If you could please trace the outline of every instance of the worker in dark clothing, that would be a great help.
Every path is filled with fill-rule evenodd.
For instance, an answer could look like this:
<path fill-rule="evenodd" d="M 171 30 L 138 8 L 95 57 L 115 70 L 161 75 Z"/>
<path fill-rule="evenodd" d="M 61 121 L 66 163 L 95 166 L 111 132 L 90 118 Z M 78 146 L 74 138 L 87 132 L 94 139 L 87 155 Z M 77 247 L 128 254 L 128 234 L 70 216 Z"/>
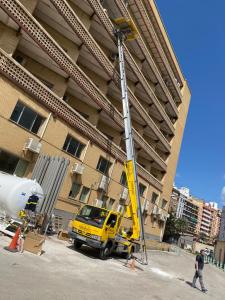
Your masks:
<path fill-rule="evenodd" d="M 32 194 L 29 198 L 26 204 L 25 209 L 25 210 L 29 210 L 33 212 L 35 212 L 37 204 L 38 204 L 39 198 L 36 194 Z"/>
<path fill-rule="evenodd" d="M 204 250 L 201 250 L 199 255 L 196 256 L 195 267 L 195 273 L 192 284 L 192 287 L 196 288 L 196 282 L 198 277 L 201 287 L 202 292 L 206 293 L 207 291 L 207 290 L 204 286 L 203 280 L 203 276 L 204 260 L 204 254 L 205 256 Z"/>

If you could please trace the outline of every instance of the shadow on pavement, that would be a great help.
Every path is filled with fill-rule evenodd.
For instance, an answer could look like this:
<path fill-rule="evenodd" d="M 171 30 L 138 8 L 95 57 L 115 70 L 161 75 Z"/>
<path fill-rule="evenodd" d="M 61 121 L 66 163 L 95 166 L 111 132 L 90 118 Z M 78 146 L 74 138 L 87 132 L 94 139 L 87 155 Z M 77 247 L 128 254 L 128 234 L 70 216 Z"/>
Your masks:
<path fill-rule="evenodd" d="M 100 259 L 99 257 L 99 253 L 96 249 L 88 247 L 86 247 L 83 245 L 79 250 L 77 249 L 75 250 L 73 245 L 69 245 L 71 246 L 67 246 L 67 248 L 79 253 L 80 253 L 90 258 L 95 259 Z"/>
<path fill-rule="evenodd" d="M 70 245 L 66 247 L 71 250 L 72 250 L 90 258 L 96 260 L 96 259 L 101 260 L 99 257 L 99 251 L 96 249 L 84 245 L 80 248 L 82 249 L 77 249 L 75 250 L 73 245 Z M 129 266 L 126 259 L 120 258 L 122 257 L 117 254 L 113 254 L 106 260 L 112 259 L 112 258 L 118 261 L 126 267 L 130 268 L 129 267 Z M 145 270 L 138 266 L 137 267 L 138 262 L 136 262 L 135 265 L 135 269 L 142 271 L 144 271 Z"/>
<path fill-rule="evenodd" d="M 185 281 L 185 283 L 194 289 L 201 291 L 202 290 L 197 287 L 193 288 L 192 286 L 192 282 L 188 281 Z"/>

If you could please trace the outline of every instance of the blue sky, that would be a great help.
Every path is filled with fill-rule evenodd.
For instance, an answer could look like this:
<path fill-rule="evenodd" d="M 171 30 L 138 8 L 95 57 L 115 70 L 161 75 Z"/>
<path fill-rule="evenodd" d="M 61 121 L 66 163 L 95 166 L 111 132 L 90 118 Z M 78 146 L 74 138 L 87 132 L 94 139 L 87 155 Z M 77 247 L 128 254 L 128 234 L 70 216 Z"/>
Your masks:
<path fill-rule="evenodd" d="M 156 2 L 179 61 L 182 70 L 189 83 L 192 94 L 192 98 L 184 135 L 175 181 L 177 186 L 186 186 L 190 188 L 192 194 L 203 199 L 218 202 L 220 205 L 225 204 L 225 187 L 223 198 L 220 193 L 225 185 L 225 78 L 225 0 L 157 0 Z"/>

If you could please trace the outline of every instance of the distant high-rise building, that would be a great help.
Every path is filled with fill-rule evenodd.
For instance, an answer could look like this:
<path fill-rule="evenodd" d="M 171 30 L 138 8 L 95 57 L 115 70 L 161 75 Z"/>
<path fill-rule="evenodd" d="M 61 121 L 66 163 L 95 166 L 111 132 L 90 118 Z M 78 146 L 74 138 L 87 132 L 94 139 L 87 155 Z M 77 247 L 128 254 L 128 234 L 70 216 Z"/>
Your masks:
<path fill-rule="evenodd" d="M 221 222 L 219 234 L 219 240 L 221 241 L 225 241 L 225 206 L 224 206 L 222 211 L 221 218 Z"/>
<path fill-rule="evenodd" d="M 214 202 L 209 202 L 210 206 L 215 209 L 218 209 L 218 203 Z"/>
<path fill-rule="evenodd" d="M 220 224 L 221 220 L 221 215 L 220 210 L 217 209 L 217 203 L 216 206 L 214 202 L 213 202 L 209 203 L 204 203 L 202 214 L 201 223 L 200 232 L 204 233 L 207 237 L 211 241 L 217 237 L 219 233 Z M 211 203 L 213 204 L 212 206 Z"/>
<path fill-rule="evenodd" d="M 225 205 L 222 210 L 221 217 L 221 223 L 219 233 L 219 237 L 216 242 L 215 247 L 215 259 L 222 264 L 225 265 Z"/>
<path fill-rule="evenodd" d="M 219 232 L 221 215 L 221 211 L 217 208 L 218 206 L 216 202 L 205 203 L 204 200 L 195 197 L 190 195 L 189 189 L 183 187 L 179 189 L 174 186 L 171 198 L 170 207 L 170 211 L 174 213 L 177 218 L 183 218 L 187 220 L 188 226 L 187 232 L 197 236 L 200 236 L 201 233 L 204 234 L 206 239 L 211 242 L 218 236 Z"/>
<path fill-rule="evenodd" d="M 177 218 L 182 218 L 186 220 L 187 222 L 188 227 L 187 229 L 187 233 L 196 234 L 197 227 L 198 223 L 199 207 L 198 202 L 191 198 L 190 195 L 189 189 L 187 188 L 182 187 L 181 189 L 178 189 L 174 187 L 173 190 L 171 198 L 170 211 L 174 213 Z"/>

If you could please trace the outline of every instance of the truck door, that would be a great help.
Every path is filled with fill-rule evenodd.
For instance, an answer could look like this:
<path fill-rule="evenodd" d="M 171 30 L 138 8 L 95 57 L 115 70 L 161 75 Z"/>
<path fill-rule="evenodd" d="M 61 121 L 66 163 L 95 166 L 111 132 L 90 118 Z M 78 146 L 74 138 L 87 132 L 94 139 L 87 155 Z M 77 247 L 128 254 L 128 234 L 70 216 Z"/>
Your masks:
<path fill-rule="evenodd" d="M 108 237 L 109 238 L 114 238 L 116 234 L 117 226 L 117 215 L 112 213 L 109 216 L 107 221 L 106 224 L 105 231 L 106 229 L 106 234 Z"/>

